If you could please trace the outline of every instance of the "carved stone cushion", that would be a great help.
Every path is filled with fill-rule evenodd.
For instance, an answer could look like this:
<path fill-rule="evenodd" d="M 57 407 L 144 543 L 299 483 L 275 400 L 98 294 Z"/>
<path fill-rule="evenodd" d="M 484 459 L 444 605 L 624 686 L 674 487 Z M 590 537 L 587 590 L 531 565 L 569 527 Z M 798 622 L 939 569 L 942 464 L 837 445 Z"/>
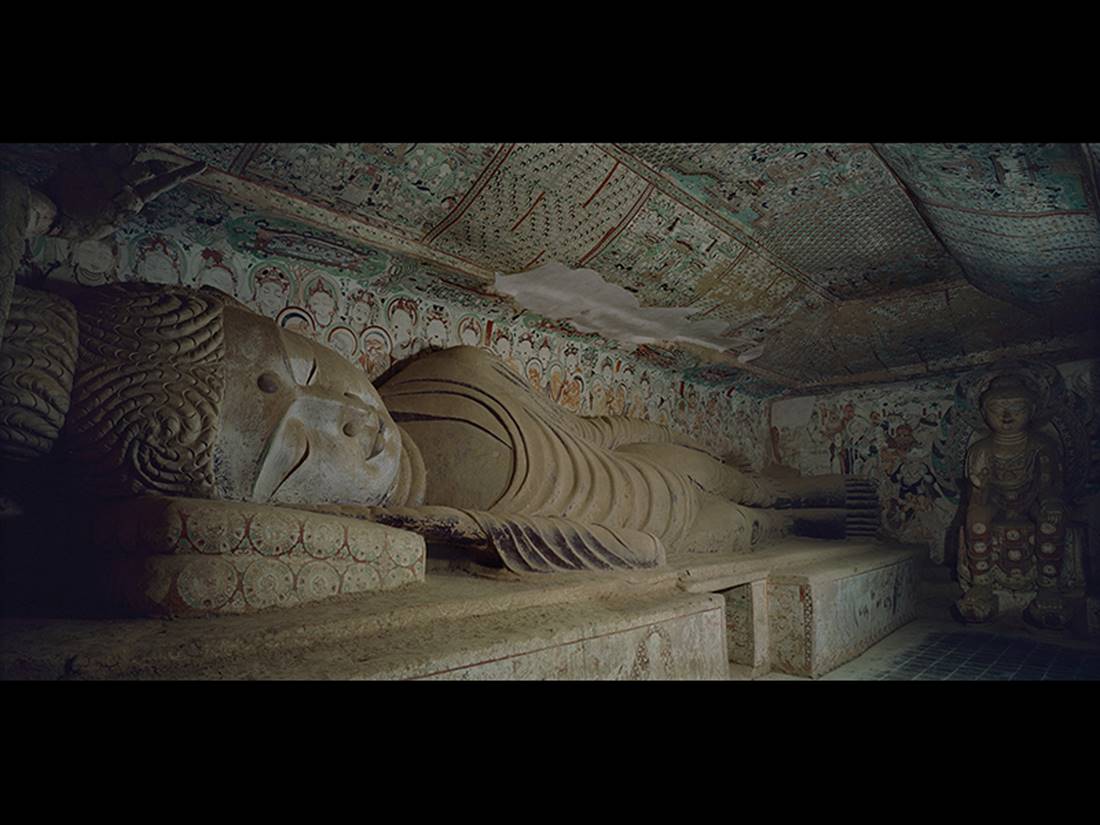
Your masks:
<path fill-rule="evenodd" d="M 343 594 L 388 590 L 424 580 L 425 546 L 422 537 L 404 530 L 347 517 L 267 505 L 180 498 L 144 497 L 106 506 L 97 513 L 93 529 L 95 547 L 113 568 L 118 598 L 139 612 L 157 615 L 192 616 L 222 613 L 244 613 L 272 607 L 286 607 Z"/>

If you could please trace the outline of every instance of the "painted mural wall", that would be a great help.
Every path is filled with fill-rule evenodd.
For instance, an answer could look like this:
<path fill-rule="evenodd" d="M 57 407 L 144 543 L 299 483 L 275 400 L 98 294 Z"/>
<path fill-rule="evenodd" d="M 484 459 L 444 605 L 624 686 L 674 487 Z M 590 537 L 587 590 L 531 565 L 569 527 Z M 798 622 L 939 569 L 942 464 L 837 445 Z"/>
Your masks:
<path fill-rule="evenodd" d="M 500 356 L 536 390 L 571 411 L 583 415 L 624 415 L 667 425 L 695 437 L 720 456 L 735 454 L 757 469 L 764 463 L 767 428 L 765 402 L 728 387 L 692 380 L 628 345 L 621 345 L 520 310 L 507 298 L 493 293 L 485 282 L 467 275 L 430 270 L 418 263 L 298 224 L 230 207 L 218 199 L 174 192 L 154 203 L 111 239 L 73 244 L 58 239 L 37 239 L 25 281 L 66 280 L 92 286 L 123 280 L 214 287 L 292 330 L 327 344 L 377 379 L 395 363 L 425 349 L 470 345 L 488 349 Z"/>
<path fill-rule="evenodd" d="M 848 389 L 824 394 L 775 399 L 769 404 L 770 460 L 792 467 L 805 474 L 846 472 L 866 476 L 877 482 L 882 505 L 883 527 L 888 535 L 899 541 L 928 544 L 934 559 L 942 557 L 949 532 L 959 512 L 960 492 L 948 467 L 960 468 L 966 445 L 951 436 L 957 377 L 941 376 L 889 385 Z M 1078 361 L 1057 366 L 1090 432 L 1091 456 L 1085 493 L 1094 494 L 1100 491 L 1100 418 L 1097 414 L 1100 367 L 1099 361 Z"/>

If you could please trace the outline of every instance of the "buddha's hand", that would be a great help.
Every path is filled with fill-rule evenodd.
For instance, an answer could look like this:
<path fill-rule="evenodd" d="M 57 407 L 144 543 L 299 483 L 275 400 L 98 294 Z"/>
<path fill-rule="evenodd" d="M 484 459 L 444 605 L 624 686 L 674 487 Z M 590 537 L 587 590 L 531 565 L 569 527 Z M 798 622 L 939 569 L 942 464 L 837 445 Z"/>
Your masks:
<path fill-rule="evenodd" d="M 487 535 L 480 525 L 467 513 L 456 508 L 441 506 L 422 506 L 418 507 L 370 507 L 362 508 L 369 520 L 386 525 L 416 532 L 431 541 L 480 546 L 487 544 Z"/>

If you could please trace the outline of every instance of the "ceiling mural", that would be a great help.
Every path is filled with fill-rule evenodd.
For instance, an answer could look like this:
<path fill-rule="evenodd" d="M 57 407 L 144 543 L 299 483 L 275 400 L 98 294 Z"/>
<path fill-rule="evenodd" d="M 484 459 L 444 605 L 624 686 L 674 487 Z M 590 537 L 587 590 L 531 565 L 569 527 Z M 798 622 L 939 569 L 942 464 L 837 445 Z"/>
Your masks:
<path fill-rule="evenodd" d="M 633 153 L 754 238 L 813 282 L 839 299 L 860 297 L 960 276 L 958 266 L 950 259 L 869 145 L 821 144 L 698 144 L 670 154 L 661 144 L 623 144 L 621 148 Z"/>
<path fill-rule="evenodd" d="M 205 160 L 209 170 L 178 190 L 148 220 L 150 228 L 174 226 L 199 243 L 216 230 L 234 249 L 258 258 L 299 260 L 365 283 L 407 278 L 450 303 L 499 304 L 513 315 L 584 339 L 567 321 L 536 317 L 492 290 L 493 276 L 528 271 L 549 262 L 593 270 L 608 282 L 633 292 L 642 307 L 689 308 L 691 320 L 722 321 L 730 345 L 724 353 L 700 353 L 688 346 L 655 344 L 635 348 L 640 361 L 693 376 L 692 380 L 764 395 L 794 388 L 884 381 L 964 368 L 1013 354 L 1095 355 L 1100 249 L 1095 170 L 1100 164 L 1100 144 L 465 144 L 152 144 L 152 156 Z M 0 165 L 39 180 L 71 145 L 8 144 L 0 148 Z"/>
<path fill-rule="evenodd" d="M 882 144 L 877 147 L 881 155 L 920 202 L 926 219 L 975 284 L 992 294 L 1027 302 L 1051 302 L 1096 278 L 1100 270 L 1100 226 L 1090 173 L 1082 146 L 1067 144 L 985 144 Z"/>

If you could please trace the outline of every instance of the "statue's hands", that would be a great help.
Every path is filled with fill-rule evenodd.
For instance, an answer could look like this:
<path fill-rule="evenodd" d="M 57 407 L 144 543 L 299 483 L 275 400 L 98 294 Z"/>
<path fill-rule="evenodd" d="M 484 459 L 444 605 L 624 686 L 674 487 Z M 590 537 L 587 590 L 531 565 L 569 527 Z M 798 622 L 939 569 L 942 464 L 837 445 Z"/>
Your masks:
<path fill-rule="evenodd" d="M 138 161 L 140 146 L 133 144 L 98 144 L 87 147 L 81 154 L 62 163 L 42 188 L 55 204 L 58 213 L 49 234 L 66 238 L 85 240 L 106 238 L 154 198 L 205 171 L 206 165 L 200 162 L 176 166 L 157 160 Z"/>
<path fill-rule="evenodd" d="M 464 511 L 446 506 L 421 506 L 419 507 L 363 507 L 371 521 L 420 533 L 430 540 L 465 545 L 485 546 L 488 538 L 479 524 Z"/>

